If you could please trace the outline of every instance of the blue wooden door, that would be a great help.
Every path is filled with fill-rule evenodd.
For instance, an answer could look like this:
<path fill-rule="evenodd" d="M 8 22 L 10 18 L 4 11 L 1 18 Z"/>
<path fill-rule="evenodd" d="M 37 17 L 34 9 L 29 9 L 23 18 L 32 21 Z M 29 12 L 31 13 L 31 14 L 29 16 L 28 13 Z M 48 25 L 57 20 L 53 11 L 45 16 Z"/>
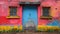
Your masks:
<path fill-rule="evenodd" d="M 23 6 L 23 19 L 22 17 L 23 26 L 27 27 L 32 26 L 36 26 L 37 24 L 37 20 L 38 22 L 37 17 L 37 6 Z"/>

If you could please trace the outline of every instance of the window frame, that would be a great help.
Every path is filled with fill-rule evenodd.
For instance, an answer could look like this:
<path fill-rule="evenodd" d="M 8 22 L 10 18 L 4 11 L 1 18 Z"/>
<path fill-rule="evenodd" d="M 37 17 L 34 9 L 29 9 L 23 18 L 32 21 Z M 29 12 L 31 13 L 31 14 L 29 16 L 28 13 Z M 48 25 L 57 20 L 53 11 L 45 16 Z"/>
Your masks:
<path fill-rule="evenodd" d="M 49 8 L 50 10 L 49 11 L 49 15 L 50 17 L 50 13 L 51 7 L 42 7 L 42 16 L 44 16 L 43 13 L 43 11 L 44 13 L 43 8 Z M 46 17 L 47 17 L 47 16 L 46 15 Z"/>
<path fill-rule="evenodd" d="M 20 18 L 18 15 L 18 12 L 17 7 L 15 6 L 9 6 L 8 10 L 9 8 L 8 13 L 7 19 L 8 18 Z M 17 12 L 16 14 L 17 14 L 16 16 L 10 16 L 10 9 L 11 7 L 14 8 L 16 8 Z"/>
<path fill-rule="evenodd" d="M 51 12 L 51 7 L 49 6 L 43 6 L 41 7 L 42 13 L 42 15 L 39 17 L 42 19 L 52 19 Z M 43 7 L 48 7 L 46 8 L 50 7 L 49 14 L 49 16 L 43 16 L 43 11 Z"/>

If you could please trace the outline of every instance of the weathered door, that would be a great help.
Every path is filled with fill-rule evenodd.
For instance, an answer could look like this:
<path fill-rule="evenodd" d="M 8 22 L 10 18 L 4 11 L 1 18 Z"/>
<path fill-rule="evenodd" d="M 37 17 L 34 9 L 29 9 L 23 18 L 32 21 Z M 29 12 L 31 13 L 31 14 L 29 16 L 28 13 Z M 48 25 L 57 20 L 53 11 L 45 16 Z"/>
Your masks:
<path fill-rule="evenodd" d="M 28 28 L 32 29 L 29 27 L 35 27 L 37 24 L 37 20 L 38 22 L 37 17 L 37 6 L 33 6 L 25 5 L 27 6 L 23 6 L 23 16 L 22 20 L 23 24 L 23 27 Z"/>

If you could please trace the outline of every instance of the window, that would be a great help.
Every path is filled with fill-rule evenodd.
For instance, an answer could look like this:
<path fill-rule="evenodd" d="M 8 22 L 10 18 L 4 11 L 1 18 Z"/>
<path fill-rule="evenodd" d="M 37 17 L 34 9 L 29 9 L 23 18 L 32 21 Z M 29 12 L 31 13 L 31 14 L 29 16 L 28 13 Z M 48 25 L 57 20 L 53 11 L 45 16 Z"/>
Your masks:
<path fill-rule="evenodd" d="M 17 7 L 9 7 L 9 14 L 8 18 L 18 18 L 20 16 L 17 16 Z"/>
<path fill-rule="evenodd" d="M 9 7 L 10 9 L 10 16 L 17 16 L 17 8 L 15 7 Z"/>
<path fill-rule="evenodd" d="M 50 7 L 44 7 L 42 8 L 43 12 L 43 16 L 51 16 L 49 15 Z"/>
<path fill-rule="evenodd" d="M 51 8 L 49 7 L 42 7 L 42 16 L 40 17 L 45 18 L 51 18 L 50 11 Z"/>

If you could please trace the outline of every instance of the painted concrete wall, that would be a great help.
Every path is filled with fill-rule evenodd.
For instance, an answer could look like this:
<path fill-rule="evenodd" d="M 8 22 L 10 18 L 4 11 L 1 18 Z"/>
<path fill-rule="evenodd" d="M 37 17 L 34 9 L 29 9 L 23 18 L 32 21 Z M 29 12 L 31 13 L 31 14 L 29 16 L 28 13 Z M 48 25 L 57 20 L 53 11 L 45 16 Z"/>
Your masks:
<path fill-rule="evenodd" d="M 6 0 L 0 0 L 0 23 L 1 25 L 5 24 L 9 25 L 8 24 L 12 25 L 10 24 L 19 25 L 17 24 L 22 25 L 22 8 L 23 7 L 19 6 L 19 4 L 18 0 L 14 0 L 10 1 Z M 18 9 L 17 13 L 18 11 L 17 15 L 21 18 L 15 19 L 13 19 L 5 18 L 9 16 L 9 6 L 17 6 L 17 11 Z"/>
<path fill-rule="evenodd" d="M 59 17 L 60 10 L 59 6 L 60 8 L 60 1 L 56 0 L 58 1 L 52 0 L 47 0 L 42 2 L 41 3 L 41 4 L 38 8 L 38 25 L 45 25 L 49 24 L 56 20 L 59 21 L 60 16 Z M 50 14 L 52 16 L 52 20 L 40 19 L 40 16 L 42 16 L 42 7 L 51 7 Z M 56 22 L 54 22 L 54 23 L 55 23 Z M 57 21 L 57 23 L 58 23 L 58 22 Z M 52 25 L 53 25 L 53 24 L 52 23 Z M 59 23 L 60 23 L 60 22 L 59 22 Z"/>
<path fill-rule="evenodd" d="M 13 1 L 7 0 L 0 0 L 0 24 L 12 24 L 17 25 L 17 24 L 21 25 L 22 23 L 22 6 L 19 6 L 19 0 L 11 0 Z M 38 6 L 38 25 L 48 25 L 46 24 L 52 21 L 54 21 L 54 20 L 56 17 L 58 21 L 59 17 L 60 9 L 60 1 L 58 0 L 59 1 L 51 0 L 44 0 L 46 1 L 41 1 L 41 4 L 42 5 Z M 48 20 L 40 19 L 40 16 L 42 16 L 42 6 L 46 6 L 46 7 L 50 6 L 51 7 L 51 11 L 50 12 L 53 20 Z M 5 18 L 8 16 L 9 12 L 9 6 L 17 6 L 18 8 L 17 7 L 18 12 L 18 16 L 19 16 L 21 17 L 17 19 L 13 19 Z"/>

